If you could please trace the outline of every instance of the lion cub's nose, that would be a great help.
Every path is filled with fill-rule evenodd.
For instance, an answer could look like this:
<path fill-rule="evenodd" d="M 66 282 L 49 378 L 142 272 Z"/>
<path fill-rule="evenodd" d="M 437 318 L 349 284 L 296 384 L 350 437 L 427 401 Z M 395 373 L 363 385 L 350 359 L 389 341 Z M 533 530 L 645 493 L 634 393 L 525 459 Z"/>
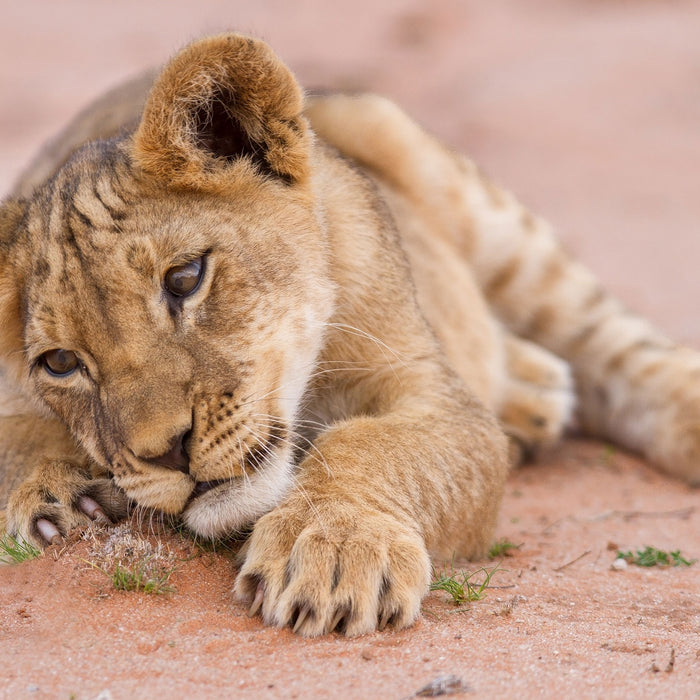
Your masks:
<path fill-rule="evenodd" d="M 171 442 L 169 450 L 162 455 L 154 457 L 141 458 L 146 462 L 156 465 L 187 473 L 189 472 L 189 457 L 186 450 L 185 445 L 191 431 L 187 431 L 175 437 Z"/>

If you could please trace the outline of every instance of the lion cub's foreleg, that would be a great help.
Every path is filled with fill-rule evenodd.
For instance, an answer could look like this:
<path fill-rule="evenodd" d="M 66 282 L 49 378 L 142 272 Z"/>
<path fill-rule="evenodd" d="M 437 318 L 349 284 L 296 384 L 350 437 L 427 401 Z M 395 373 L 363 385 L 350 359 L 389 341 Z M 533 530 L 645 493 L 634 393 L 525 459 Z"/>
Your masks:
<path fill-rule="evenodd" d="M 474 403 L 455 401 L 446 395 L 440 403 L 427 406 L 416 396 L 415 406 L 406 405 L 385 415 L 350 418 L 333 426 L 317 440 L 314 447 L 300 467 L 297 487 L 282 504 L 256 523 L 236 585 L 237 595 L 251 606 L 251 614 L 260 609 L 267 624 L 289 625 L 303 635 L 319 635 L 338 629 L 354 636 L 391 624 L 399 629 L 414 622 L 429 583 L 430 553 L 449 559 L 456 553 L 481 556 L 490 542 L 507 466 L 505 440 L 493 419 Z"/>

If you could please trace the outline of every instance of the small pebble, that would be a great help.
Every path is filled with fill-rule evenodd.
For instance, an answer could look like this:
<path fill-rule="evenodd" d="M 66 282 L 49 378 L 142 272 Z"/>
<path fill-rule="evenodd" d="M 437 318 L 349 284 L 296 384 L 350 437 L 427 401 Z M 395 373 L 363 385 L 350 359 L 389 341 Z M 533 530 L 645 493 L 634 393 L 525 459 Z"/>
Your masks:
<path fill-rule="evenodd" d="M 471 691 L 470 687 L 458 676 L 451 674 L 441 675 L 415 693 L 412 697 L 433 697 L 445 695 L 452 695 L 466 693 Z"/>
<path fill-rule="evenodd" d="M 95 696 L 94 700 L 112 700 L 112 696 L 111 692 L 107 689 L 100 691 L 100 693 L 96 696 Z"/>
<path fill-rule="evenodd" d="M 611 568 L 617 571 L 623 571 L 628 568 L 628 564 L 626 560 L 622 558 L 618 558 L 613 561 Z"/>

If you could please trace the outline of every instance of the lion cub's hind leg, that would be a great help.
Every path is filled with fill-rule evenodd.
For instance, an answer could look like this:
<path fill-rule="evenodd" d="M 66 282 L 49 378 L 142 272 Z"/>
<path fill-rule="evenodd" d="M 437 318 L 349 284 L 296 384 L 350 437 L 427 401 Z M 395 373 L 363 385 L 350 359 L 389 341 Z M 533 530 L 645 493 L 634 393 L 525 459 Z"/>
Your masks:
<path fill-rule="evenodd" d="M 510 440 L 511 463 L 515 465 L 536 455 L 540 450 L 557 442 L 571 420 L 576 401 L 573 378 L 567 363 L 539 346 L 506 333 L 504 340 L 506 370 L 507 374 L 500 404 L 496 409 L 503 428 Z"/>

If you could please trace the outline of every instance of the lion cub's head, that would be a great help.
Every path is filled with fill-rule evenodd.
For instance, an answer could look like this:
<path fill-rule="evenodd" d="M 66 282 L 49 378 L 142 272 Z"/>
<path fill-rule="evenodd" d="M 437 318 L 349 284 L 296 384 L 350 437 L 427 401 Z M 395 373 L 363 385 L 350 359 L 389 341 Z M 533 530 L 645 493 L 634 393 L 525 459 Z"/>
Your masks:
<path fill-rule="evenodd" d="M 137 130 L 110 141 L 94 142 L 83 147 L 30 200 L 5 203 L 0 220 L 0 310 L 3 326 L 0 350 L 31 392 L 61 417 L 88 452 L 137 503 L 183 515 L 190 528 L 210 537 L 244 526 L 274 505 L 287 490 L 291 479 L 294 418 L 321 343 L 324 324 L 330 314 L 332 290 L 327 274 L 322 225 L 313 193 L 310 134 L 302 114 L 301 92 L 290 73 L 263 43 L 239 36 L 220 36 L 193 44 L 176 57 L 156 80 Z"/>

